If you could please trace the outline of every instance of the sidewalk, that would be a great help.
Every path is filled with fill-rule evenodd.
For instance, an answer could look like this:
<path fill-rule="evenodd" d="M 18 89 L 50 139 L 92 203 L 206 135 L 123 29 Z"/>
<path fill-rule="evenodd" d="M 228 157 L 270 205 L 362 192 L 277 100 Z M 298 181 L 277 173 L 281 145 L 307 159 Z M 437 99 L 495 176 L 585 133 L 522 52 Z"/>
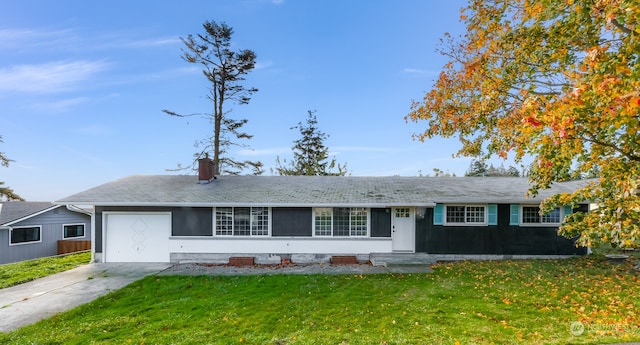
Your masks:
<path fill-rule="evenodd" d="M 58 313 L 92 301 L 100 296 L 121 288 L 148 275 L 156 274 L 168 268 L 172 264 L 154 263 L 100 263 L 81 266 L 74 269 L 8 288 L 0 290 L 0 332 L 7 332 L 52 316 Z"/>
<path fill-rule="evenodd" d="M 195 263 L 180 263 L 172 266 L 163 271 L 158 275 L 259 275 L 290 274 L 364 274 L 383 274 L 394 273 L 398 274 L 429 273 L 433 271 L 428 265 L 400 265 L 387 267 L 381 266 L 374 266 L 367 264 L 354 264 L 342 265 L 320 264 L 302 264 L 239 266 L 222 265 Z"/>

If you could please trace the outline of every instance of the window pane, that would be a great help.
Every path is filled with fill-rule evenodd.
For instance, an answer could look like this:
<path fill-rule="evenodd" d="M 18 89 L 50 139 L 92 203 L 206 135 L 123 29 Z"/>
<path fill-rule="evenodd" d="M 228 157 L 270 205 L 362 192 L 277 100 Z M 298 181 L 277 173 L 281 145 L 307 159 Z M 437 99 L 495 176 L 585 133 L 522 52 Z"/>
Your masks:
<path fill-rule="evenodd" d="M 250 229 L 251 225 L 250 218 L 250 208 L 246 207 L 247 208 L 241 207 L 243 208 L 234 208 L 233 221 L 234 226 L 234 230 L 233 235 L 236 236 L 250 236 Z"/>
<path fill-rule="evenodd" d="M 64 238 L 84 237 L 85 236 L 84 231 L 84 224 L 80 224 L 78 225 L 65 225 L 63 230 L 64 234 Z"/>
<path fill-rule="evenodd" d="M 349 236 L 350 231 L 349 230 L 350 224 L 349 220 L 350 212 L 350 208 L 333 208 L 333 236 Z"/>
<path fill-rule="evenodd" d="M 409 218 L 410 216 L 410 209 L 408 208 L 396 208 L 395 211 L 395 217 L 398 218 Z"/>
<path fill-rule="evenodd" d="M 557 207 L 550 213 L 542 216 L 541 219 L 542 223 L 560 223 L 560 209 L 561 208 Z"/>
<path fill-rule="evenodd" d="M 40 241 L 40 227 L 31 227 L 29 228 L 13 228 L 11 231 L 11 244 L 25 243 L 28 242 L 36 242 Z"/>
<path fill-rule="evenodd" d="M 350 236 L 367 236 L 367 210 L 364 208 L 351 208 L 351 217 L 350 221 L 351 227 Z"/>
<path fill-rule="evenodd" d="M 315 224 L 315 236 L 331 236 L 332 220 L 332 208 L 314 208 L 315 218 L 314 220 Z"/>
<path fill-rule="evenodd" d="M 484 206 L 470 206 L 466 207 L 466 222 L 469 223 L 484 223 L 485 221 L 485 210 Z"/>
<path fill-rule="evenodd" d="M 522 209 L 522 223 L 541 223 L 539 211 L 540 213 L 540 211 L 539 207 L 535 206 L 524 206 Z"/>
<path fill-rule="evenodd" d="M 233 234 L 232 228 L 233 224 L 233 209 L 229 207 L 220 207 L 216 209 L 216 235 L 224 235 L 228 236 Z"/>
<path fill-rule="evenodd" d="M 251 217 L 252 221 L 251 230 L 251 236 L 268 236 L 268 226 L 269 222 L 268 215 L 268 208 L 264 207 L 255 207 L 251 209 Z"/>
<path fill-rule="evenodd" d="M 465 206 L 447 206 L 446 209 L 446 222 L 449 223 L 464 223 L 465 219 Z"/>

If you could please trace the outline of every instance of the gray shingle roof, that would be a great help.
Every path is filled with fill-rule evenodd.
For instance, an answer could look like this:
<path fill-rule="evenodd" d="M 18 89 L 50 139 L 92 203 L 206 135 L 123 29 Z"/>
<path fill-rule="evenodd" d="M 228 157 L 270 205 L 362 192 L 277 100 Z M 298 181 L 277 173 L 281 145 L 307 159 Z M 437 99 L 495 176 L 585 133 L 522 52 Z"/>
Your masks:
<path fill-rule="evenodd" d="M 31 202 L 11 201 L 9 202 L 0 202 L 0 226 L 1 226 L 14 221 L 37 213 L 43 211 L 47 209 L 56 206 L 49 202 Z"/>
<path fill-rule="evenodd" d="M 537 198 L 526 198 L 529 186 L 526 178 L 489 177 L 361 177 L 349 176 L 344 177 L 326 176 L 221 176 L 207 184 L 199 184 L 196 176 L 176 175 L 135 175 L 116 180 L 56 201 L 62 204 L 114 205 L 218 206 L 260 205 L 265 206 L 365 206 L 374 207 L 397 206 L 429 206 L 437 203 L 535 203 L 554 194 L 573 191 L 588 182 L 578 181 L 553 184 L 552 189 L 541 191 Z"/>

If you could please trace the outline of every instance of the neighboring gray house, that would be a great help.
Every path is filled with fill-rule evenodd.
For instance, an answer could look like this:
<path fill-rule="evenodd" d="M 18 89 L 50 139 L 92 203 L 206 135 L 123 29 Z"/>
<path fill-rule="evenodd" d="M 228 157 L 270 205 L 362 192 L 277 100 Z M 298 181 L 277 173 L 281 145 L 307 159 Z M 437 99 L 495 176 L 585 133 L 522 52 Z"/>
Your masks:
<path fill-rule="evenodd" d="M 0 264 L 9 263 L 43 257 L 58 255 L 58 240 L 91 240 L 91 218 L 90 213 L 71 206 L 55 205 L 49 202 L 27 202 L 11 201 L 9 202 L 0 202 Z"/>
<path fill-rule="evenodd" d="M 556 193 L 571 192 L 584 185 L 585 181 L 557 183 L 534 198 L 527 198 L 528 182 L 525 178 L 439 177 L 270 176 L 221 176 L 216 178 L 201 170 L 200 176 L 129 176 L 56 201 L 60 204 L 85 204 L 94 206 L 94 257 L 97 262 L 157 262 L 214 261 L 235 256 L 251 256 L 263 261 L 279 257 L 298 258 L 304 256 L 322 259 L 334 255 L 355 255 L 361 257 L 377 253 L 486 254 L 507 255 L 573 255 L 586 253 L 586 248 L 574 246 L 576 241 L 557 236 L 557 228 L 568 213 L 589 211 L 587 204 L 575 209 L 561 206 L 548 215 L 540 216 L 538 207 L 541 200 Z"/>

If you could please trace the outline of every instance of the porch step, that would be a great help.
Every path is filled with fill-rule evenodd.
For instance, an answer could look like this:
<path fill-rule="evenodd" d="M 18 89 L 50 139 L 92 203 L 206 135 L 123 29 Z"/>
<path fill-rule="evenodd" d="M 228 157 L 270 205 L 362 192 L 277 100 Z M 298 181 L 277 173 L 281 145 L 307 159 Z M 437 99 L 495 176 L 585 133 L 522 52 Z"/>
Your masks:
<path fill-rule="evenodd" d="M 373 266 L 395 267 L 400 266 L 427 266 L 437 263 L 436 259 L 431 255 L 424 253 L 370 253 L 370 261 Z"/>

